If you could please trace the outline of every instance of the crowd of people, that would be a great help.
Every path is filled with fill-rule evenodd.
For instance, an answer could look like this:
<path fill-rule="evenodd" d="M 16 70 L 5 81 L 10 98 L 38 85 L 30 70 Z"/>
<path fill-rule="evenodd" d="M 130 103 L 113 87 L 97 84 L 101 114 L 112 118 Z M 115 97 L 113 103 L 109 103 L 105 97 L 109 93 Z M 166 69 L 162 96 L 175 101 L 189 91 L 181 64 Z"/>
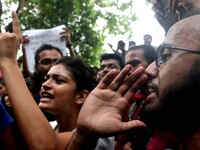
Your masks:
<path fill-rule="evenodd" d="M 200 91 L 199 67 L 200 63 L 200 39 L 200 13 L 199 9 L 200 5 L 200 0 L 173 0 L 165 1 L 151 0 L 152 8 L 155 12 L 155 17 L 165 30 L 166 34 L 164 41 L 157 47 L 151 45 L 152 37 L 148 34 L 144 35 L 144 44 L 138 45 L 133 41 L 129 41 L 129 46 L 126 51 L 125 44 L 121 39 L 118 43 L 117 50 L 113 49 L 113 53 L 108 53 L 102 54 L 99 60 L 101 66 L 95 71 L 82 60 L 78 58 L 70 47 L 71 45 L 70 34 L 66 28 L 60 35 L 66 39 L 66 45 L 70 50 L 70 56 L 64 56 L 59 48 L 52 45 L 46 44 L 42 45 L 35 53 L 35 63 L 34 74 L 29 72 L 26 65 L 26 57 L 23 58 L 23 72 L 20 70 L 17 58 L 17 53 L 20 45 L 26 44 L 28 37 L 23 37 L 19 25 L 17 14 L 12 12 L 13 24 L 13 33 L 5 32 L 0 34 L 0 120 L 0 149 L 4 150 L 46 150 L 50 149 L 57 150 L 91 150 L 164 150 L 168 149 L 175 150 L 195 150 L 200 149 L 200 125 L 197 116 L 200 113 L 198 107 L 200 103 L 198 99 Z M 56 125 L 52 128 L 51 121 L 56 121 Z"/>

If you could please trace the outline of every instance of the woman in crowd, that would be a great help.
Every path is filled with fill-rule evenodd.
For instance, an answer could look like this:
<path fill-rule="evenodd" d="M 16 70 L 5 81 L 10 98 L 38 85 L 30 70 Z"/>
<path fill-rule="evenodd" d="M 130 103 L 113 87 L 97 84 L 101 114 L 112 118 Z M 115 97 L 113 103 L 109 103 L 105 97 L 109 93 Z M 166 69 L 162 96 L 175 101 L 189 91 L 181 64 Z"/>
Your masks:
<path fill-rule="evenodd" d="M 56 61 L 47 74 L 45 78 L 46 80 L 42 85 L 40 93 L 41 97 L 39 107 L 43 110 L 47 111 L 55 116 L 57 123 L 58 123 L 54 130 L 59 133 L 60 132 L 71 131 L 75 129 L 77 120 L 78 114 L 83 103 L 86 98 L 91 90 L 95 87 L 95 79 L 93 78 L 93 74 L 89 67 L 85 63 L 79 59 L 70 57 L 69 56 L 65 56 Z"/>

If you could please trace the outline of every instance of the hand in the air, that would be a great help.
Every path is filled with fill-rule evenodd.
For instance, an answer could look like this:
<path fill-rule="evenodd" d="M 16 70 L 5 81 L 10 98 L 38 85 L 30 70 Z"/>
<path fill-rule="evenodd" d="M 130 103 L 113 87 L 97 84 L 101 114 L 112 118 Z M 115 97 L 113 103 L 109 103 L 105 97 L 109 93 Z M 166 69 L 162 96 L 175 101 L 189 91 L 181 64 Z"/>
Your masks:
<path fill-rule="evenodd" d="M 129 106 L 129 101 L 133 95 L 142 85 L 146 80 L 147 76 L 144 73 L 144 68 L 141 67 L 131 74 L 130 73 L 132 66 L 128 65 L 118 74 L 117 70 L 111 70 L 102 80 L 97 86 L 89 95 L 85 101 L 80 111 L 77 123 L 77 130 L 82 131 L 82 133 L 91 134 L 95 134 L 99 136 L 110 136 L 116 133 L 129 130 L 129 129 L 139 127 L 145 127 L 144 123 L 138 120 L 135 120 L 127 122 L 122 122 L 122 117 L 124 110 Z"/>

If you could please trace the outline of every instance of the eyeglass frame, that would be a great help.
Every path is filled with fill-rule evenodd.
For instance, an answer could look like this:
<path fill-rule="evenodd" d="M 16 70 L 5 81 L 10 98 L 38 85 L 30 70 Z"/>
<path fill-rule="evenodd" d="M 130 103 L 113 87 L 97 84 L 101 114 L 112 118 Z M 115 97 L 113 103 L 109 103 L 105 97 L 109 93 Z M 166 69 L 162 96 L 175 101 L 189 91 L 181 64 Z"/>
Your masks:
<path fill-rule="evenodd" d="M 51 65 L 55 63 L 58 59 L 55 59 L 45 58 L 41 60 L 36 64 L 46 65 L 50 65 L 51 63 Z M 42 63 L 43 60 L 48 60 L 50 62 L 46 63 Z"/>
<path fill-rule="evenodd" d="M 200 51 L 195 50 L 187 49 L 177 47 L 169 46 L 171 45 L 162 44 L 158 47 L 157 51 L 156 64 L 157 67 L 161 67 L 159 66 L 165 61 L 161 61 L 162 56 L 161 58 L 160 55 L 161 57 L 160 53 L 161 54 L 160 52 L 164 49 L 165 51 L 166 48 L 169 49 L 179 50 L 188 52 L 196 54 L 200 54 Z M 163 55 L 164 50 L 162 53 Z"/>
<path fill-rule="evenodd" d="M 0 85 L 4 85 L 3 86 L 5 85 L 3 79 L 0 79 Z"/>

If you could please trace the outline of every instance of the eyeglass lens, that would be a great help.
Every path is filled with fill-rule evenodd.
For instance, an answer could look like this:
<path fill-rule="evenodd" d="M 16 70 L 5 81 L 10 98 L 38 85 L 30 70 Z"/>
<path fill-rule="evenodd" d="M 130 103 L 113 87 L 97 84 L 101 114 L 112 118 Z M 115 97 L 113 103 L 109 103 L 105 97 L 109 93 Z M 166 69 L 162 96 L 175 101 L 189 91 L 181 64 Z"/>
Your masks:
<path fill-rule="evenodd" d="M 50 59 L 46 58 L 48 59 L 44 59 L 39 62 L 39 64 L 47 65 L 52 64 L 58 59 Z"/>

